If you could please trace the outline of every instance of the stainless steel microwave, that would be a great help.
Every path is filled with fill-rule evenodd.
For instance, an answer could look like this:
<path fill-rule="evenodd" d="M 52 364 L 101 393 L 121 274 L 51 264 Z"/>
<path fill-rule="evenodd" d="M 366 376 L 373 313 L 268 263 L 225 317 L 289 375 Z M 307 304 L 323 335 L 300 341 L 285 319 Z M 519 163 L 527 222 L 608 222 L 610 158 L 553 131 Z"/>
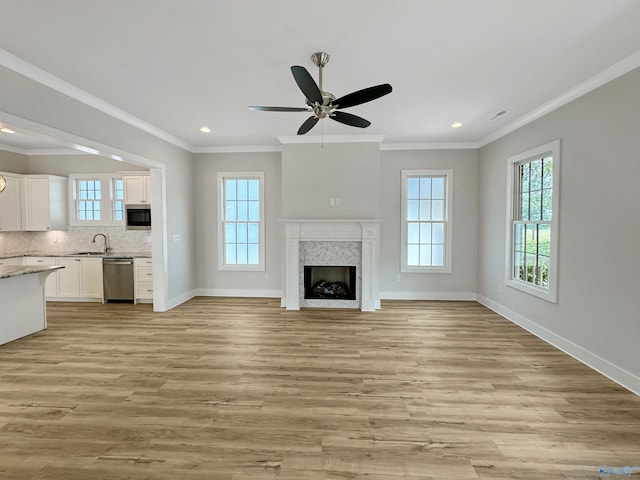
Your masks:
<path fill-rule="evenodd" d="M 126 230 L 151 230 L 151 209 L 149 205 L 126 205 Z"/>

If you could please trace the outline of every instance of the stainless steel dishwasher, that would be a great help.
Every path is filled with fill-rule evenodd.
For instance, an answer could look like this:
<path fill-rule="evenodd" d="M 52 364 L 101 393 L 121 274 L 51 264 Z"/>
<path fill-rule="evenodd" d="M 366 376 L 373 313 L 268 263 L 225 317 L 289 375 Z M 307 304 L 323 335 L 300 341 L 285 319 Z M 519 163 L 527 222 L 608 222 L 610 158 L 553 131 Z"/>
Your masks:
<path fill-rule="evenodd" d="M 111 302 L 134 302 L 134 275 L 133 258 L 129 257 L 103 257 L 103 298 L 104 303 Z"/>

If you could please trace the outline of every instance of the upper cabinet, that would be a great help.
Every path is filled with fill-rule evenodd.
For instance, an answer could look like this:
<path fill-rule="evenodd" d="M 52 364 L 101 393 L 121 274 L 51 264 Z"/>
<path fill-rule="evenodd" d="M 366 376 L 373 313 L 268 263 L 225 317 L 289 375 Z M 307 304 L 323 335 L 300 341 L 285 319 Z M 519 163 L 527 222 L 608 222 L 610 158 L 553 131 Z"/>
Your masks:
<path fill-rule="evenodd" d="M 151 204 L 151 191 L 150 184 L 151 186 L 150 175 L 137 173 L 133 175 L 122 173 L 122 177 L 124 184 L 124 194 L 125 204 L 130 205 L 140 205 Z"/>
<path fill-rule="evenodd" d="M 22 229 L 22 179 L 21 175 L 0 172 L 6 182 L 6 187 L 0 194 L 0 231 L 18 231 Z"/>
<path fill-rule="evenodd" d="M 30 231 L 66 230 L 68 225 L 67 196 L 67 178 L 50 175 L 24 175 L 24 207 L 23 230 Z"/>

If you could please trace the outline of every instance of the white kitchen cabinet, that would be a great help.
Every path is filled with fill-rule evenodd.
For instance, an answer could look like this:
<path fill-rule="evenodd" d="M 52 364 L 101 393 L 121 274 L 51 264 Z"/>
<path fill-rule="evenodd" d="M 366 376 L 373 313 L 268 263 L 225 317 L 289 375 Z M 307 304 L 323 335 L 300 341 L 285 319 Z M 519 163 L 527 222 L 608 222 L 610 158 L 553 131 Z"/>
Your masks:
<path fill-rule="evenodd" d="M 58 288 L 57 293 L 59 297 L 71 298 L 80 297 L 80 265 L 81 259 L 76 257 L 57 257 L 57 264 L 66 267 L 58 271 Z"/>
<path fill-rule="evenodd" d="M 153 283 L 152 258 L 134 258 L 134 284 L 135 298 L 136 302 L 147 302 L 153 300 Z"/>
<path fill-rule="evenodd" d="M 80 264 L 80 297 L 96 299 L 101 301 L 103 296 L 103 283 L 102 262 L 102 258 L 82 258 Z"/>
<path fill-rule="evenodd" d="M 5 258 L 0 259 L 0 266 L 3 265 L 10 265 L 15 266 L 19 265 L 20 266 L 24 265 L 24 257 L 20 256 L 19 257 L 15 257 Z"/>
<path fill-rule="evenodd" d="M 125 204 L 130 205 L 145 205 L 151 203 L 151 189 L 150 187 L 151 183 L 149 175 L 128 175 L 122 174 L 123 179 Z"/>
<path fill-rule="evenodd" d="M 68 225 L 67 202 L 67 178 L 50 175 L 24 175 L 24 215 L 23 230 L 30 231 L 66 230 Z"/>
<path fill-rule="evenodd" d="M 6 182 L 5 188 L 0 195 L 0 232 L 9 231 L 18 231 L 22 230 L 22 175 L 0 172 Z"/>
<path fill-rule="evenodd" d="M 28 256 L 23 258 L 23 264 L 27 266 L 47 266 L 60 265 L 55 257 L 32 257 Z M 53 298 L 57 296 L 58 282 L 58 275 L 61 270 L 59 270 L 48 275 L 45 286 L 45 296 L 48 298 Z"/>
<path fill-rule="evenodd" d="M 66 299 L 79 299 L 101 301 L 103 293 L 102 268 L 102 258 L 84 258 L 70 256 L 72 257 L 57 257 L 57 264 L 66 267 L 58 271 L 58 285 L 57 296 Z"/>

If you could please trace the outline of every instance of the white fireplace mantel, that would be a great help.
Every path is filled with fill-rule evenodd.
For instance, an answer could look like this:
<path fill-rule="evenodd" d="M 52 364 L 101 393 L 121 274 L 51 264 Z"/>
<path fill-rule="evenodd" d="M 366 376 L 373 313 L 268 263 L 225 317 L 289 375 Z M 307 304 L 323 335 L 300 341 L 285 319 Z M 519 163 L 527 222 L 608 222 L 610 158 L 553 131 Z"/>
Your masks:
<path fill-rule="evenodd" d="M 299 271 L 300 253 L 300 242 L 311 241 L 361 242 L 361 257 L 360 307 L 362 311 L 374 311 L 380 308 L 379 285 L 379 245 L 380 219 L 281 219 L 285 229 L 285 271 L 284 294 L 282 305 L 288 310 L 300 310 L 300 304 L 301 280 Z"/>

